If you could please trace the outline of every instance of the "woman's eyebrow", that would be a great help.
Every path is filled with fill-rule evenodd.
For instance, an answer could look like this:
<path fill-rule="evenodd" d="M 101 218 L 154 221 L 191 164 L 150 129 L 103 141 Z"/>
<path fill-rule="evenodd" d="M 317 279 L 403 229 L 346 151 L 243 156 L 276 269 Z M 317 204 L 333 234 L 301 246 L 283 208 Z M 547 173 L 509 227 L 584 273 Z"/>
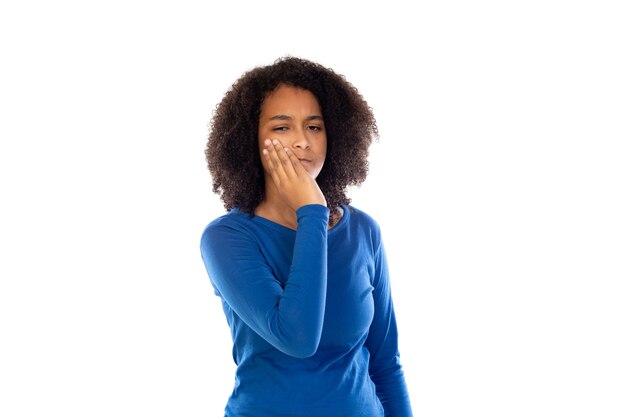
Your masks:
<path fill-rule="evenodd" d="M 293 120 L 293 116 L 278 114 L 280 115 L 275 115 L 269 118 L 270 122 L 272 120 Z M 305 120 L 323 120 L 323 117 L 320 115 L 311 115 L 307 117 L 306 116 Z"/>
<path fill-rule="evenodd" d="M 293 118 L 292 116 L 284 115 L 278 114 L 280 115 L 275 115 L 269 118 L 269 120 L 292 120 Z"/>

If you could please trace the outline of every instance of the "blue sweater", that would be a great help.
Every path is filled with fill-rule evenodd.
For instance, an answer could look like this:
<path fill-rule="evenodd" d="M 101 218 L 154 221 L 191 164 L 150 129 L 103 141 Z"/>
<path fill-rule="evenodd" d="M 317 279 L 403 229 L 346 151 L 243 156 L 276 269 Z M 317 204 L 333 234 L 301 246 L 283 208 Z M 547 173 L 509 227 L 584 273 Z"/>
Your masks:
<path fill-rule="evenodd" d="M 399 358 L 396 324 L 390 290 L 386 259 L 378 225 L 370 216 L 350 206 L 343 206 L 343 217 L 332 229 L 327 230 L 329 209 L 320 205 L 306 205 L 297 210 L 297 231 L 258 216 L 251 217 L 239 210 L 232 210 L 207 225 L 201 240 L 201 254 L 216 295 L 220 296 L 233 341 L 233 356 L 237 367 L 235 385 L 225 410 L 228 417 L 383 417 L 407 417 L 412 415 L 408 394 Z"/>

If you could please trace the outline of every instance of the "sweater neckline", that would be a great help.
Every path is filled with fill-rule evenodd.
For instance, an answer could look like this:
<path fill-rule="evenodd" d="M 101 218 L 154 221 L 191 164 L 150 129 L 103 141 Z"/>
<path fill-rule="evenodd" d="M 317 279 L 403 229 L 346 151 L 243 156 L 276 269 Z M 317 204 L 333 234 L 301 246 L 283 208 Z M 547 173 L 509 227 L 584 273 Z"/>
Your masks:
<path fill-rule="evenodd" d="M 290 232 L 295 234 L 296 230 L 273 221 L 264 217 L 258 215 L 254 215 L 250 220 L 254 222 L 269 226 L 277 230 Z M 327 230 L 328 235 L 335 233 L 335 231 L 342 229 L 347 222 L 350 214 L 350 210 L 347 205 L 341 204 L 340 206 L 343 212 L 340 219 L 332 228 Z"/>

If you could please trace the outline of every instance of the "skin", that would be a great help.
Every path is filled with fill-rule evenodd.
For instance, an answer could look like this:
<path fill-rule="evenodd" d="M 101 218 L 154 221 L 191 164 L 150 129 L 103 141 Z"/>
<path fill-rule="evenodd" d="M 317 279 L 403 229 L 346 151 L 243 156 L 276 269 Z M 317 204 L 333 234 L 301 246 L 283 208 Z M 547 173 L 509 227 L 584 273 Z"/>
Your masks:
<path fill-rule="evenodd" d="M 315 180 L 324 165 L 327 147 L 326 132 L 320 106 L 316 98 L 310 91 L 285 85 L 280 85 L 266 97 L 262 105 L 259 120 L 258 139 L 265 179 L 265 197 L 256 209 L 255 214 L 295 230 L 297 226 L 296 210 L 304 205 L 319 204 L 326 206 L 326 200 Z"/>

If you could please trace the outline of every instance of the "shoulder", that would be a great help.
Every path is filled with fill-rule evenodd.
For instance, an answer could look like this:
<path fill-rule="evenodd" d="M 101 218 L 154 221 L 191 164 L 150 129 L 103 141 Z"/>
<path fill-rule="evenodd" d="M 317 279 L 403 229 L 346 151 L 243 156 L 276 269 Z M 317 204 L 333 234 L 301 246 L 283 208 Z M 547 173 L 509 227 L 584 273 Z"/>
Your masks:
<path fill-rule="evenodd" d="M 348 216 L 350 223 L 352 223 L 373 230 L 380 234 L 380 227 L 377 221 L 370 215 L 364 211 L 351 205 L 343 205 L 344 216 Z"/>
<path fill-rule="evenodd" d="M 245 237 L 251 235 L 252 223 L 249 215 L 237 209 L 233 209 L 227 213 L 215 219 L 208 224 L 203 231 L 201 237 L 201 246 L 206 246 L 212 242 L 218 244 L 221 242 L 234 236 Z"/>
<path fill-rule="evenodd" d="M 364 211 L 351 205 L 344 205 L 342 206 L 348 225 L 351 230 L 356 231 L 364 238 L 366 238 L 371 241 L 374 248 L 379 247 L 381 240 L 381 231 L 379 223 L 371 215 Z"/>

